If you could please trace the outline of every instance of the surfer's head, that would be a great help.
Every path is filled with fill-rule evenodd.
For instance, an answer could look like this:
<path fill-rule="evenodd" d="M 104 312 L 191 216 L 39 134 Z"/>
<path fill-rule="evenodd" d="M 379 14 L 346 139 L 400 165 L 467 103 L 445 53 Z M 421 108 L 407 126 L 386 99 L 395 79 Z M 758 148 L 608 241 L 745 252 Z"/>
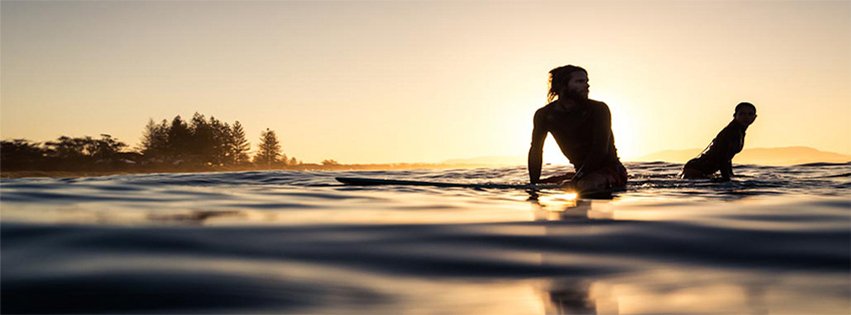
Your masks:
<path fill-rule="evenodd" d="M 551 102 L 558 98 L 568 98 L 587 99 L 589 91 L 588 74 L 586 70 L 580 67 L 572 65 L 567 65 L 552 69 L 549 73 L 549 82 L 548 101 Z"/>
<path fill-rule="evenodd" d="M 744 126 L 748 126 L 753 123 L 756 117 L 756 109 L 754 105 L 748 102 L 741 102 L 735 107 L 734 114 L 734 120 L 740 124 Z"/>

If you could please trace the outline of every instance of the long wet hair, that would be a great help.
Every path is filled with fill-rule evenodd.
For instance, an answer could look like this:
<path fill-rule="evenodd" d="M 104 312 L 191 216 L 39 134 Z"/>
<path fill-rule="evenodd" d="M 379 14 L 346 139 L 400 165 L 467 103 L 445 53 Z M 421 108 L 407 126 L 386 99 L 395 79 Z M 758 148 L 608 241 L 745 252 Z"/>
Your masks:
<path fill-rule="evenodd" d="M 558 96 L 558 91 L 566 87 L 571 78 L 571 73 L 578 71 L 584 72 L 587 76 L 587 71 L 583 68 L 578 66 L 570 65 L 560 66 L 549 71 L 549 90 L 547 96 L 548 102 L 553 102 Z"/>

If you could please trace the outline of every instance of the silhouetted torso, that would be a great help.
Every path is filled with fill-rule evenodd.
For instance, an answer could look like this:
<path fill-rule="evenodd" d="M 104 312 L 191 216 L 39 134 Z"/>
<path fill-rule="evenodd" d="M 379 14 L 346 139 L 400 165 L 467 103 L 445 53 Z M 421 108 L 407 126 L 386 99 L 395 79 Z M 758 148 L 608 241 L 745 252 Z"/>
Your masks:
<path fill-rule="evenodd" d="M 584 100 L 569 109 L 559 105 L 559 101 L 553 102 L 541 108 L 535 113 L 532 146 L 532 152 L 540 152 L 547 132 L 551 133 L 563 153 L 574 166 L 577 172 L 590 173 L 603 167 L 612 165 L 619 162 L 611 128 L 611 116 L 608 106 L 602 102 L 591 100 Z M 578 102 L 573 100 L 563 100 L 567 102 Z"/>
<path fill-rule="evenodd" d="M 689 161 L 685 167 L 698 170 L 706 175 L 710 175 L 720 170 L 723 178 L 729 179 L 732 175 L 732 158 L 743 149 L 746 127 L 733 120 L 726 127 L 719 132 L 710 145 L 700 156 Z"/>

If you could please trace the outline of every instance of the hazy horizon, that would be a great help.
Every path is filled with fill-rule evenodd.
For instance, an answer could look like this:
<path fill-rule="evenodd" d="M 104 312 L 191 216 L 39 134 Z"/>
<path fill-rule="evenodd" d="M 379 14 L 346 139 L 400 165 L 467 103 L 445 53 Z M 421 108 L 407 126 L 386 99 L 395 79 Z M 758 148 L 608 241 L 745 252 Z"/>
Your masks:
<path fill-rule="evenodd" d="M 60 136 L 96 136 L 104 132 L 136 147 L 148 120 L 190 118 L 195 111 L 228 122 L 241 121 L 254 151 L 261 131 L 269 128 L 277 132 L 285 154 L 310 162 L 332 159 L 345 163 L 433 163 L 466 157 L 526 155 L 534 110 L 545 104 L 547 70 L 566 64 L 580 65 L 589 70 L 591 97 L 610 105 L 618 153 L 626 161 L 658 151 L 705 146 L 731 118 L 734 105 L 743 100 L 756 104 L 759 117 L 749 129 L 745 148 L 804 146 L 847 155 L 851 154 L 851 4 L 847 1 L 646 1 L 481 3 L 474 2 L 228 2 L 1 1 L 0 6 L 0 104 L 0 138 L 50 141 Z M 551 138 L 545 146 L 545 162 L 564 161 Z"/>
<path fill-rule="evenodd" d="M 742 152 L 734 158 L 734 162 L 754 164 L 775 165 L 789 165 L 805 163 L 824 162 L 830 163 L 851 161 L 851 155 L 823 150 L 816 148 L 804 146 L 786 146 L 784 147 L 768 147 L 744 148 Z M 509 155 L 495 156 L 472 155 L 455 157 L 437 161 L 412 161 L 358 162 L 336 161 L 344 164 L 467 164 L 520 165 L 526 163 L 526 155 Z M 654 152 L 638 157 L 620 159 L 625 162 L 638 162 L 661 161 L 676 163 L 682 163 L 693 157 L 697 156 L 703 149 L 694 147 L 681 149 L 667 149 Z M 773 154 L 781 153 L 786 156 L 774 156 L 768 155 L 762 162 L 770 160 L 789 160 L 795 158 L 804 162 L 790 163 L 761 163 L 760 158 L 754 158 L 750 153 L 756 151 L 769 151 Z M 549 164 L 570 164 L 566 157 L 558 155 L 545 162 Z M 318 164 L 322 161 L 298 160 L 307 164 Z M 55 139 L 40 141 L 36 141 L 32 139 L 22 139 L 35 143 L 44 143 Z M 122 151 L 135 151 L 139 149 L 133 146 L 129 146 Z M 281 152 L 289 158 L 299 158 L 286 152 Z M 256 150 L 253 149 L 247 153 L 252 157 L 256 154 Z M 801 153 L 816 154 L 799 158 Z M 250 144 L 255 148 L 255 141 L 249 140 Z M 843 160 L 839 160 L 837 156 L 841 156 Z M 14 139 L 2 139 L 5 141 Z"/>
<path fill-rule="evenodd" d="M 794 146 L 790 147 L 754 148 L 746 148 L 733 159 L 734 164 L 783 165 L 791 165 L 822 162 L 831 163 L 842 163 L 851 162 L 851 155 L 821 150 L 811 147 Z M 646 162 L 663 161 L 671 163 L 684 163 L 700 154 L 703 148 L 688 148 L 684 149 L 677 149 L 657 151 L 643 156 L 621 160 L 625 162 Z M 465 158 L 449 159 L 442 162 L 452 164 L 463 164 L 467 163 L 474 164 L 510 165 L 526 165 L 525 156 L 482 156 Z M 565 158 L 547 161 L 552 164 L 569 165 L 569 161 Z"/>

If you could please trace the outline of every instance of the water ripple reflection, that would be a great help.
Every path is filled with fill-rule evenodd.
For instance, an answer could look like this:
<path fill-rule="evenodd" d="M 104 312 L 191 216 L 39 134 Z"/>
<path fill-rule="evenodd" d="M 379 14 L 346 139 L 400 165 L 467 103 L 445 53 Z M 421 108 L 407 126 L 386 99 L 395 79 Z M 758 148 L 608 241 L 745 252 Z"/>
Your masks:
<path fill-rule="evenodd" d="M 126 175 L 70 179 L 3 179 L 0 183 L 0 275 L 3 313 L 201 313 L 396 314 L 405 312 L 499 314 L 766 313 L 845 314 L 851 305 L 851 202 L 848 197 L 850 164 L 820 164 L 791 167 L 737 166 L 736 173 L 744 176 L 731 183 L 676 180 L 679 164 L 659 163 L 629 163 L 631 182 L 627 190 L 608 200 L 578 199 L 575 194 L 557 190 L 538 191 L 390 186 L 366 187 L 343 186 L 333 181 L 336 176 L 380 177 L 477 183 L 523 183 L 526 175 L 523 167 L 474 169 L 346 172 L 254 172 Z M 560 169 L 547 165 L 545 175 L 555 174 Z"/>

